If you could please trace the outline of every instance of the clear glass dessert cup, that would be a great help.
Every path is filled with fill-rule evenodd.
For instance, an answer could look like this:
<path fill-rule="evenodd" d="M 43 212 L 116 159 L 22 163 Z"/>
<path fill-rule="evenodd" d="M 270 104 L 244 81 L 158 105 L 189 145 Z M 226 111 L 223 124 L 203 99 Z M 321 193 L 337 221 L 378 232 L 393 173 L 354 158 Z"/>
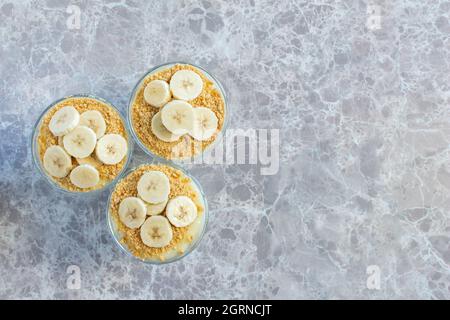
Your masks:
<path fill-rule="evenodd" d="M 111 190 L 108 200 L 106 210 L 108 227 L 117 246 L 127 255 L 138 261 L 150 264 L 160 265 L 177 261 L 185 257 L 197 248 L 203 238 L 204 234 L 205 234 L 209 218 L 208 204 L 202 188 L 199 182 L 191 175 L 179 166 L 157 161 L 152 162 L 139 165 L 126 171 L 124 175 Z M 116 186 L 121 180 L 126 178 L 130 174 L 144 165 L 164 165 L 172 167 L 181 171 L 184 175 L 190 179 L 192 185 L 197 192 L 200 200 L 204 208 L 203 214 L 200 218 L 201 228 L 197 233 L 194 239 L 187 247 L 182 254 L 178 254 L 164 260 L 160 260 L 156 258 L 148 259 L 142 259 L 134 255 L 125 244 L 120 241 L 122 237 L 112 216 L 110 213 L 110 207 L 113 194 Z"/>
<path fill-rule="evenodd" d="M 170 62 L 153 67 L 142 76 L 133 89 L 128 105 L 128 112 L 127 116 L 128 126 L 135 141 L 146 154 L 160 162 L 181 165 L 191 162 L 197 163 L 196 160 L 209 150 L 212 150 L 217 143 L 222 139 L 224 133 L 227 128 L 230 117 L 230 110 L 228 105 L 227 96 L 224 87 L 217 78 L 216 78 L 203 68 L 197 65 L 186 62 L 179 61 L 175 62 Z M 132 107 L 137 93 L 143 84 L 143 81 L 149 76 L 155 73 L 172 67 L 177 64 L 184 65 L 188 65 L 199 69 L 214 85 L 214 86 L 220 93 L 224 103 L 224 119 L 222 127 L 215 140 L 203 150 L 197 154 L 191 157 L 170 159 L 164 158 L 157 154 L 156 154 L 151 150 L 142 142 L 134 128 L 132 116 Z"/>
<path fill-rule="evenodd" d="M 133 149 L 133 140 L 128 128 L 128 123 L 121 113 L 114 105 L 99 97 L 89 94 L 77 94 L 75 95 L 66 96 L 51 103 L 40 115 L 35 125 L 31 138 L 31 145 L 33 161 L 39 172 L 50 185 L 59 191 L 71 194 L 94 194 L 108 188 L 120 179 L 125 172 L 131 160 Z M 105 104 L 115 110 L 115 111 L 119 116 L 125 129 L 127 142 L 127 150 L 126 161 L 120 173 L 113 179 L 100 188 L 88 191 L 74 191 L 66 189 L 61 186 L 51 177 L 47 173 L 41 161 L 39 154 L 38 139 L 42 122 L 48 111 L 63 101 L 71 98 L 89 98 L 97 100 Z"/>

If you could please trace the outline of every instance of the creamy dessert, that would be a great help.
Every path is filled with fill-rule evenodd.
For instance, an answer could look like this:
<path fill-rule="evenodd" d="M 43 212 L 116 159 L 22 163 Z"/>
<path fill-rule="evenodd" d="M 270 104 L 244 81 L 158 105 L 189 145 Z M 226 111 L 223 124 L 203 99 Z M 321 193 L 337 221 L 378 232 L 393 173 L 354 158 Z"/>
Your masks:
<path fill-rule="evenodd" d="M 123 247 L 139 259 L 146 261 L 166 261 L 182 255 L 198 241 L 205 225 L 205 206 L 200 192 L 193 181 L 181 171 L 170 166 L 153 164 L 140 166 L 118 182 L 111 194 L 109 206 L 109 216 L 113 234 Z"/>
<path fill-rule="evenodd" d="M 218 138 L 218 134 L 223 129 L 225 118 L 225 100 L 219 87 L 201 70 L 191 65 L 181 64 L 176 64 L 155 71 L 146 76 L 138 86 L 130 104 L 130 113 L 132 129 L 141 143 L 153 154 L 166 159 L 179 160 L 195 156 L 201 153 Z"/>
<path fill-rule="evenodd" d="M 80 192 L 85 192 L 101 188 L 116 178 L 124 168 L 128 152 L 128 138 L 125 126 L 121 117 L 114 108 L 102 101 L 89 97 L 71 97 L 61 101 L 49 109 L 43 117 L 38 127 L 37 144 L 38 155 L 44 172 L 60 187 L 69 191 Z"/>

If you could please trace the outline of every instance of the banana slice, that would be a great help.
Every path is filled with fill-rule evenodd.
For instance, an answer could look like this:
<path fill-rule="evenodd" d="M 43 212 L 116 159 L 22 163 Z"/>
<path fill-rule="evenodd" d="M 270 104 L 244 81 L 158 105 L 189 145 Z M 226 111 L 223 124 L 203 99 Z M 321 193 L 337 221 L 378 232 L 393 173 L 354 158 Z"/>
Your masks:
<path fill-rule="evenodd" d="M 188 103 L 184 101 L 180 100 L 172 100 L 163 107 L 161 111 L 161 120 L 165 128 L 171 132 L 176 135 L 182 135 L 192 131 L 194 122 L 194 108 Z"/>
<path fill-rule="evenodd" d="M 50 146 L 44 153 L 43 161 L 43 165 L 47 172 L 52 176 L 59 178 L 65 177 L 69 173 L 72 166 L 72 162 L 71 158 L 65 151 L 62 147 L 58 146 Z"/>
<path fill-rule="evenodd" d="M 103 116 L 99 111 L 95 110 L 88 110 L 90 111 L 83 112 L 80 116 L 80 125 L 86 126 L 90 128 L 95 132 L 96 136 L 97 139 L 101 138 L 105 133 L 106 129 L 106 123 Z"/>
<path fill-rule="evenodd" d="M 170 89 L 173 95 L 177 99 L 185 100 L 187 101 L 192 100 L 199 96 L 203 88 L 203 82 L 201 78 L 198 74 L 193 71 L 189 70 L 180 70 L 175 73 L 172 77 L 170 81 Z"/>
<path fill-rule="evenodd" d="M 196 219 L 197 215 L 197 207 L 193 201 L 189 197 L 185 196 L 178 196 L 168 201 L 166 211 L 166 215 L 173 226 L 178 227 L 184 227 L 190 224 Z"/>
<path fill-rule="evenodd" d="M 96 168 L 98 168 L 103 164 L 95 158 L 92 155 L 85 158 L 76 158 L 76 160 L 80 165 L 83 164 L 87 164 L 92 166 Z"/>
<path fill-rule="evenodd" d="M 162 80 L 154 80 L 147 84 L 144 90 L 144 100 L 149 104 L 155 107 L 159 108 L 171 100 L 171 95 L 168 83 Z"/>
<path fill-rule="evenodd" d="M 93 130 L 85 126 L 78 126 L 70 132 L 64 136 L 63 141 L 64 149 L 72 156 L 76 158 L 83 158 L 87 157 L 94 151 L 97 141 L 95 133 Z"/>
<path fill-rule="evenodd" d="M 87 188 L 94 187 L 99 181 L 99 172 L 92 166 L 87 164 L 83 164 L 76 167 L 71 171 L 70 175 L 70 179 L 72 183 L 76 186 L 80 188 Z"/>
<path fill-rule="evenodd" d="M 173 142 L 178 140 L 181 136 L 182 135 L 176 135 L 166 129 L 162 123 L 161 118 L 161 112 L 157 112 L 153 117 L 151 123 L 151 130 L 154 135 L 159 139 L 165 142 Z"/>
<path fill-rule="evenodd" d="M 125 156 L 127 152 L 127 141 L 121 135 L 117 134 L 107 134 L 98 140 L 96 148 L 96 155 L 99 160 L 104 163 L 109 165 L 113 165 L 119 163 Z"/>
<path fill-rule="evenodd" d="M 55 112 L 51 119 L 49 123 L 49 130 L 56 136 L 60 136 L 64 135 L 68 133 L 76 127 L 79 123 L 80 119 L 80 115 L 78 111 L 74 107 L 70 106 L 67 106 L 62 108 Z"/>
<path fill-rule="evenodd" d="M 145 245 L 149 247 L 160 248 L 168 245 L 172 239 L 173 235 L 172 229 L 169 222 L 166 217 L 160 216 L 151 216 L 145 221 L 140 230 L 140 235 L 142 240 Z"/>
<path fill-rule="evenodd" d="M 141 198 L 147 202 L 154 204 L 160 203 L 166 201 L 170 192 L 170 182 L 167 176 L 163 173 L 159 171 L 148 171 L 142 175 L 138 182 L 137 187 L 138 194 Z"/>
<path fill-rule="evenodd" d="M 129 197 L 122 200 L 119 206 L 119 211 L 118 209 L 120 219 L 128 228 L 135 229 L 139 227 L 144 223 L 146 216 L 146 207 L 143 201 L 136 197 Z"/>
<path fill-rule="evenodd" d="M 214 112 L 208 108 L 202 107 L 194 108 L 194 124 L 192 132 L 190 134 L 194 139 L 202 141 L 207 140 L 212 137 L 217 130 L 218 126 L 218 119 Z"/>
<path fill-rule="evenodd" d="M 163 212 L 167 204 L 168 200 L 167 198 L 166 201 L 160 203 L 152 204 L 148 203 L 147 206 L 147 215 L 157 215 Z"/>

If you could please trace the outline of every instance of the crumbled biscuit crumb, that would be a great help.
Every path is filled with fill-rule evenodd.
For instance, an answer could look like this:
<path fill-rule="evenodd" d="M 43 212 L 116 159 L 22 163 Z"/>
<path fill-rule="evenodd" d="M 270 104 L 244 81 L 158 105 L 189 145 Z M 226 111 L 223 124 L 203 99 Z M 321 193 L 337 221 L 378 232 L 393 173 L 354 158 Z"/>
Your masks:
<path fill-rule="evenodd" d="M 165 260 L 165 254 L 174 249 L 176 252 L 184 252 L 180 246 L 184 241 L 191 242 L 193 239 L 189 232 L 189 226 L 183 227 L 175 227 L 171 225 L 173 233 L 173 237 L 169 245 L 161 248 L 154 248 L 146 246 L 141 239 L 140 234 L 140 228 L 135 229 L 131 229 L 125 226 L 120 220 L 118 210 L 121 201 L 128 197 L 138 197 L 137 188 L 137 184 L 142 175 L 146 172 L 152 170 L 157 170 L 166 174 L 170 182 L 170 190 L 169 199 L 182 195 L 190 197 L 198 207 L 198 214 L 197 219 L 201 219 L 204 212 L 204 208 L 198 193 L 192 185 L 191 180 L 184 173 L 177 169 L 164 165 L 142 165 L 118 182 L 113 191 L 109 207 L 109 212 L 118 232 L 122 237 L 119 241 L 128 248 L 133 255 L 142 260 L 153 259 Z M 165 210 L 161 215 L 165 216 Z"/>
<path fill-rule="evenodd" d="M 128 139 L 126 132 L 125 126 L 118 112 L 103 102 L 93 98 L 83 97 L 66 98 L 56 105 L 47 112 L 43 119 L 39 129 L 38 142 L 38 151 L 41 164 L 43 160 L 46 149 L 52 145 L 58 145 L 58 138 L 53 135 L 49 129 L 49 123 L 54 113 L 63 107 L 68 106 L 73 106 L 80 114 L 89 110 L 98 110 L 103 116 L 106 123 L 106 130 L 105 134 L 109 134 L 113 133 L 118 134 Z M 85 192 L 101 188 L 119 175 L 127 161 L 127 157 L 117 164 L 113 165 L 100 164 L 96 169 L 99 171 L 100 178 L 100 182 L 95 186 L 91 188 L 87 188 L 83 189 L 76 186 L 70 181 L 69 175 L 63 178 L 56 178 L 49 175 L 58 185 L 67 190 L 78 192 Z M 73 156 L 72 161 L 73 168 L 79 164 Z M 94 152 L 91 156 L 95 157 Z"/>
<path fill-rule="evenodd" d="M 219 91 L 210 80 L 206 77 L 202 71 L 190 65 L 184 65 L 178 64 L 166 69 L 155 73 L 145 78 L 136 93 L 135 98 L 132 104 L 132 125 L 135 132 L 139 139 L 150 151 L 156 155 L 166 159 L 182 159 L 192 157 L 202 153 L 204 149 L 210 145 L 218 138 L 218 134 L 223 128 L 225 117 L 225 105 L 223 97 Z M 185 69 L 191 70 L 197 73 L 203 79 L 203 89 L 200 95 L 189 103 L 195 107 L 206 107 L 213 111 L 218 119 L 218 130 L 210 139 L 203 141 L 197 141 L 187 134 L 182 136 L 178 141 L 172 142 L 164 142 L 157 138 L 151 131 L 151 121 L 153 117 L 160 109 L 149 105 L 145 102 L 143 93 L 145 88 L 148 83 L 154 80 L 163 80 L 169 83 L 172 76 L 175 72 Z"/>

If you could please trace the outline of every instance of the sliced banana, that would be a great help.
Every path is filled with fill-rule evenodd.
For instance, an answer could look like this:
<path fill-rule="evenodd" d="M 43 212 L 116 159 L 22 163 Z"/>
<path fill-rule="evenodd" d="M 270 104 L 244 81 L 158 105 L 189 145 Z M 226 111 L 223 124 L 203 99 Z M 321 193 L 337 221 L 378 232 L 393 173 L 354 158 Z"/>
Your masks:
<path fill-rule="evenodd" d="M 178 135 L 174 134 L 166 129 L 166 127 L 162 124 L 161 117 L 161 112 L 157 112 L 153 117 L 151 123 L 151 130 L 154 135 L 159 139 L 165 142 L 173 142 L 178 140 L 181 136 L 182 135 Z"/>
<path fill-rule="evenodd" d="M 95 133 L 93 130 L 85 126 L 78 126 L 70 132 L 64 136 L 63 140 L 64 148 L 70 155 L 76 158 L 83 158 L 87 157 L 94 151 L 97 141 Z"/>
<path fill-rule="evenodd" d="M 178 196 L 169 200 L 166 209 L 166 215 L 173 226 L 178 227 L 184 227 L 189 225 L 196 219 L 197 215 L 197 207 L 193 201 L 189 197 L 185 196 Z"/>
<path fill-rule="evenodd" d="M 127 142 L 124 137 L 118 134 L 107 134 L 98 140 L 96 148 L 96 155 L 99 160 L 104 163 L 109 165 L 113 165 L 118 163 L 124 158 L 127 153 Z"/>
<path fill-rule="evenodd" d="M 86 126 L 90 128 L 95 132 L 97 139 L 101 138 L 105 133 L 106 129 L 106 123 L 103 116 L 99 111 L 95 110 L 84 111 L 80 116 L 80 125 Z"/>
<path fill-rule="evenodd" d="M 159 171 L 148 171 L 142 175 L 138 182 L 137 187 L 138 194 L 141 198 L 147 202 L 154 204 L 160 203 L 166 201 L 170 192 L 170 183 L 169 179 L 163 172 Z"/>
<path fill-rule="evenodd" d="M 58 146 L 50 146 L 44 153 L 43 161 L 43 165 L 47 172 L 52 176 L 59 178 L 65 177 L 69 173 L 72 166 L 72 162 L 71 158 L 65 151 L 62 147 Z"/>
<path fill-rule="evenodd" d="M 160 203 L 153 204 L 149 203 L 147 203 L 147 215 L 157 215 L 163 212 L 167 204 L 168 200 L 169 199 L 165 199 L 167 200 Z"/>
<path fill-rule="evenodd" d="M 128 228 L 135 229 L 139 227 L 144 223 L 146 216 L 146 211 L 147 211 L 145 203 L 140 199 L 136 197 L 127 197 L 120 202 L 118 213 L 119 211 L 119 218 Z"/>
<path fill-rule="evenodd" d="M 49 130 L 56 136 L 60 136 L 64 135 L 68 133 L 76 127 L 79 123 L 80 119 L 80 115 L 78 111 L 74 107 L 70 106 L 66 106 L 56 111 L 52 117 L 49 123 Z"/>
<path fill-rule="evenodd" d="M 185 100 L 187 101 L 192 100 L 199 96 L 203 88 L 203 82 L 201 78 L 198 74 L 193 71 L 189 70 L 180 70 L 175 73 L 171 78 L 170 83 L 170 89 L 173 95 L 177 99 Z"/>
<path fill-rule="evenodd" d="M 144 100 L 149 104 L 155 107 L 161 108 L 165 104 L 171 100 L 171 95 L 168 83 L 162 80 L 154 80 L 147 84 L 144 90 Z"/>
<path fill-rule="evenodd" d="M 92 155 L 85 158 L 76 158 L 76 160 L 80 165 L 83 164 L 88 164 L 96 168 L 98 168 L 103 164 L 95 158 Z"/>
<path fill-rule="evenodd" d="M 165 128 L 171 132 L 176 135 L 182 135 L 192 131 L 194 123 L 194 108 L 188 103 L 184 101 L 180 100 L 172 100 L 163 107 L 161 111 L 161 121 Z"/>
<path fill-rule="evenodd" d="M 158 215 L 156 216 L 152 216 L 147 219 L 142 226 L 140 230 L 140 235 L 142 240 L 145 245 L 150 247 L 159 248 L 166 246 L 171 242 L 173 235 L 172 229 L 168 220 L 163 216 Z"/>
<path fill-rule="evenodd" d="M 218 119 L 214 112 L 208 108 L 202 107 L 194 108 L 194 123 L 192 132 L 189 133 L 194 139 L 202 141 L 207 140 L 212 137 L 217 130 L 218 126 Z"/>
<path fill-rule="evenodd" d="M 80 188 L 90 188 L 96 186 L 99 181 L 99 172 L 92 166 L 87 164 L 83 164 L 76 167 L 71 171 L 70 176 L 70 181 L 76 186 Z"/>

